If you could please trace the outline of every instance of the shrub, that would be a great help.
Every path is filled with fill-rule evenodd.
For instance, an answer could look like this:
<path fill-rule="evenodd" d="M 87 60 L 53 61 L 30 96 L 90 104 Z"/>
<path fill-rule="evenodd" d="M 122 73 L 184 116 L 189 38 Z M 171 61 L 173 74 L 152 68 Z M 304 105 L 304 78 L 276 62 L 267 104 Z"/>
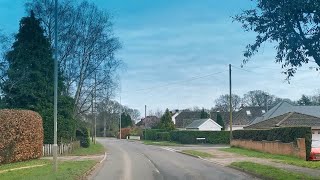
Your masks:
<path fill-rule="evenodd" d="M 213 144 L 228 144 L 230 143 L 229 138 L 229 131 L 171 131 L 170 133 L 170 137 L 172 141 L 174 141 L 179 142 L 183 144 L 195 144 L 199 142 L 195 139 L 200 137 L 202 138 L 206 138 L 205 141 L 206 143 Z"/>
<path fill-rule="evenodd" d="M 121 135 L 121 139 L 126 139 L 128 135 L 129 137 L 130 133 L 131 129 L 129 128 L 121 128 Z M 120 135 L 120 134 L 118 134 L 118 139 Z"/>
<path fill-rule="evenodd" d="M 80 127 L 79 130 L 76 131 L 76 136 L 77 138 L 80 142 L 80 146 L 86 148 L 88 148 L 90 145 L 90 138 L 89 133 L 90 135 L 88 128 L 84 127 Z"/>
<path fill-rule="evenodd" d="M 0 110 L 0 163 L 8 163 L 38 158 L 42 155 L 43 141 L 43 129 L 42 120 L 41 116 L 37 113 L 32 111 L 26 110 Z"/>
<path fill-rule="evenodd" d="M 138 127 L 133 127 L 135 128 L 131 128 L 130 132 L 130 136 L 142 136 L 143 134 L 142 130 L 143 131 L 142 129 Z"/>
<path fill-rule="evenodd" d="M 310 127 L 287 127 L 283 128 L 275 128 L 267 130 L 239 130 L 233 131 L 233 139 L 241 139 L 259 141 L 265 140 L 269 141 L 273 141 L 278 140 L 284 143 L 288 143 L 292 142 L 296 143 L 296 139 L 299 138 L 305 138 L 307 159 L 309 159 L 309 157 L 311 149 L 312 136 L 312 132 Z"/>
<path fill-rule="evenodd" d="M 156 132 L 157 139 L 155 140 L 162 141 L 170 141 L 171 137 L 170 139 L 170 133 L 168 132 Z"/>
<path fill-rule="evenodd" d="M 162 129 L 146 129 L 148 130 L 143 130 L 143 136 L 142 138 L 146 140 L 157 140 L 158 136 L 157 135 L 158 132 L 166 132 L 166 130 Z"/>

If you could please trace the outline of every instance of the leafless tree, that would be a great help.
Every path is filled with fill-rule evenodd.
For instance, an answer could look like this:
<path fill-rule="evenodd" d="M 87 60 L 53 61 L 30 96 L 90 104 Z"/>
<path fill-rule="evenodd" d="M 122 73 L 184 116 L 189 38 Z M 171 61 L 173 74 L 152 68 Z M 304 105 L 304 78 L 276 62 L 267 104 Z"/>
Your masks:
<path fill-rule="evenodd" d="M 229 112 L 229 101 L 230 97 L 227 93 L 226 95 L 222 95 L 217 99 L 215 101 L 215 107 L 214 109 L 227 112 L 228 110 Z M 237 94 L 232 94 L 232 110 L 234 111 L 240 108 L 241 103 L 241 99 L 240 96 L 236 95 Z"/>
<path fill-rule="evenodd" d="M 113 34 L 112 24 L 110 16 L 104 11 L 99 10 L 95 4 L 84 1 L 78 3 L 72 0 L 62 0 L 59 5 L 58 16 L 59 20 L 58 27 L 58 37 L 59 67 L 64 76 L 68 95 L 73 96 L 75 101 L 74 108 L 74 112 L 75 116 L 88 112 L 91 106 L 92 94 L 96 92 L 97 98 L 101 100 L 112 96 L 117 85 L 117 71 L 121 65 L 121 61 L 115 57 L 115 53 L 121 48 L 120 42 Z M 41 19 L 44 28 L 47 36 L 53 45 L 54 31 L 54 0 L 33 0 L 25 4 L 27 11 L 33 10 L 37 17 Z"/>

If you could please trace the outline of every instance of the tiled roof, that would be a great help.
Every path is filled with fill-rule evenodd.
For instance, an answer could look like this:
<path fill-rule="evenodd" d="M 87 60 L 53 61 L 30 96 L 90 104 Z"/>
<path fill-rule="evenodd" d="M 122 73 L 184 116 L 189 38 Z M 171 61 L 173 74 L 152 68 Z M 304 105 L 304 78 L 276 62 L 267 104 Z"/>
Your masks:
<path fill-rule="evenodd" d="M 198 119 L 200 120 L 195 120 L 185 128 L 189 129 L 187 128 L 193 129 L 198 128 L 209 119 Z"/>
<path fill-rule="evenodd" d="M 296 112 L 289 112 L 275 117 L 253 124 L 249 126 L 245 127 L 245 129 L 267 129 L 277 127 L 285 127 L 300 126 L 304 126 L 313 127 L 320 126 L 320 118 L 318 117 L 308 115 Z"/>
<path fill-rule="evenodd" d="M 285 114 L 289 112 L 295 112 L 299 113 L 316 117 L 320 117 L 320 106 L 295 106 L 285 101 L 284 101 L 282 102 L 281 102 L 267 112 L 262 116 L 255 119 L 251 124 L 253 124 L 264 121 L 268 119 L 272 118 Z"/>
<path fill-rule="evenodd" d="M 183 111 L 178 115 L 177 115 L 175 119 L 176 121 L 176 125 L 175 123 L 176 128 L 184 128 L 188 125 L 190 124 L 195 120 L 196 120 L 200 119 L 201 115 L 201 112 L 199 111 Z"/>

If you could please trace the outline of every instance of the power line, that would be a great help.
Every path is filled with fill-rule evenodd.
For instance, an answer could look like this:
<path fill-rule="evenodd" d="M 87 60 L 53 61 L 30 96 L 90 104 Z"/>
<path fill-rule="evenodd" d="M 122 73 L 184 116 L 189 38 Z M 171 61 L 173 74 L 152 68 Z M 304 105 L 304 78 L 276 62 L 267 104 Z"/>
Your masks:
<path fill-rule="evenodd" d="M 174 85 L 183 83 L 192 81 L 205 78 L 216 75 L 223 73 L 225 71 L 220 71 L 220 72 L 209 74 L 201 76 L 198 76 L 192 77 L 189 79 L 184 80 L 180 81 L 173 82 L 158 86 L 156 86 L 148 88 L 139 89 L 132 91 L 124 91 L 127 92 L 138 92 L 143 91 L 152 90 L 156 88 L 160 88 L 167 87 Z"/>

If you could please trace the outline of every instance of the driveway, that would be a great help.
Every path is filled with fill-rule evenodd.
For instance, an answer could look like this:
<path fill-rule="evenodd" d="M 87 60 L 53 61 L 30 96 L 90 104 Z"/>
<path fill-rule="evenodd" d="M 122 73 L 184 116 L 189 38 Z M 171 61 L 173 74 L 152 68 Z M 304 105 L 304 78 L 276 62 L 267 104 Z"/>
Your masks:
<path fill-rule="evenodd" d="M 170 148 L 154 146 L 149 146 L 142 144 L 139 142 L 132 142 L 125 140 L 121 140 L 105 138 L 103 139 L 97 139 L 108 149 L 107 158 L 99 169 L 97 169 L 95 173 L 88 178 L 90 179 L 103 180 L 107 179 L 114 180 L 208 180 L 251 179 L 256 179 L 256 178 L 236 170 L 199 159 L 181 154 L 176 152 Z"/>

